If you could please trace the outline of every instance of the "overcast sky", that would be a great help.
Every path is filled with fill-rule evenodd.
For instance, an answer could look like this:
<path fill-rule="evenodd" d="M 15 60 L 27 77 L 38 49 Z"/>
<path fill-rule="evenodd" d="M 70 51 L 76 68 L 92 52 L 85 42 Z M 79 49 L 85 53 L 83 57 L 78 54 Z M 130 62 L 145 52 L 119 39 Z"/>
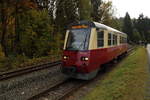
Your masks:
<path fill-rule="evenodd" d="M 127 12 L 129 13 L 131 18 L 136 18 L 140 15 L 139 14 L 143 13 L 144 15 L 149 17 L 150 19 L 150 0 L 103 0 L 106 1 L 112 1 L 114 7 L 117 9 L 116 14 L 117 17 L 124 17 L 126 12 Z"/>

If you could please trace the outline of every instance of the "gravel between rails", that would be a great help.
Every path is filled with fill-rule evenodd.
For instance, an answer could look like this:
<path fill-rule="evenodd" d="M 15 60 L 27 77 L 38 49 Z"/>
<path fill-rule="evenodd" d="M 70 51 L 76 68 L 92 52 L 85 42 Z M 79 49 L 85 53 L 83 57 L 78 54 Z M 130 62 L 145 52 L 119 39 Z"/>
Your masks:
<path fill-rule="evenodd" d="M 47 69 L 42 70 L 27 74 L 28 75 L 23 75 L 20 77 L 15 78 L 15 77 L 11 79 L 3 81 L 0 82 L 0 100 L 26 100 L 33 96 L 38 94 L 42 91 L 44 91 L 48 88 L 53 87 L 56 83 L 60 83 L 67 79 L 60 71 L 60 64 L 59 66 L 51 67 Z"/>
<path fill-rule="evenodd" d="M 43 93 L 34 97 L 28 100 L 58 100 L 62 99 L 62 98 L 67 96 L 71 92 L 75 91 L 76 89 L 81 87 L 87 82 L 89 81 L 78 80 L 74 79 L 69 79 L 63 82 L 64 83 L 59 84 L 56 86 L 52 88 L 51 88 Z"/>

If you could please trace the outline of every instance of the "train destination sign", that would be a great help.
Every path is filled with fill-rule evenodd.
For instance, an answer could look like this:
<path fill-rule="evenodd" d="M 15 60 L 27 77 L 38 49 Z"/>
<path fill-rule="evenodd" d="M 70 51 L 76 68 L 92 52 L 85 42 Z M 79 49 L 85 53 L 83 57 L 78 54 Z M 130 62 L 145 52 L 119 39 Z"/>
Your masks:
<path fill-rule="evenodd" d="M 88 28 L 88 26 L 84 25 L 79 25 L 75 26 L 72 26 L 72 29 L 76 29 L 83 28 Z"/>

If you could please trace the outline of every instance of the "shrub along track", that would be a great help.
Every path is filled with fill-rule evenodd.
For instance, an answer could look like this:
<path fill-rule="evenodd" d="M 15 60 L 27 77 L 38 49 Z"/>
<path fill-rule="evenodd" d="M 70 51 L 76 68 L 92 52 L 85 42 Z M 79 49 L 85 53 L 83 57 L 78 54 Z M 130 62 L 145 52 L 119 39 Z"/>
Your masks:
<path fill-rule="evenodd" d="M 16 77 L 20 77 L 22 75 L 30 73 L 37 71 L 38 71 L 52 67 L 56 66 L 61 64 L 61 61 L 57 61 L 55 62 L 51 62 L 43 64 L 32 66 L 24 68 L 17 70 L 6 72 L 0 74 L 0 81 L 5 80 L 6 80 Z"/>
<path fill-rule="evenodd" d="M 74 79 L 68 79 L 65 81 L 64 82 L 55 84 L 55 86 L 46 90 L 47 91 L 41 92 L 41 93 L 30 98 L 29 100 L 63 100 L 69 96 L 74 92 L 81 88 L 82 87 L 88 84 L 94 82 L 92 81 L 96 81 L 103 77 L 106 74 L 103 74 L 104 70 L 103 70 L 96 76 L 97 77 L 89 81 L 78 80 Z M 117 66 L 122 60 L 122 59 L 117 63 L 109 63 L 102 66 L 105 68 L 107 68 L 107 72 L 111 71 L 114 66 Z M 136 47 L 131 48 L 129 49 L 127 54 L 126 56 L 124 55 L 119 58 L 122 58 L 127 57 L 134 49 Z"/>

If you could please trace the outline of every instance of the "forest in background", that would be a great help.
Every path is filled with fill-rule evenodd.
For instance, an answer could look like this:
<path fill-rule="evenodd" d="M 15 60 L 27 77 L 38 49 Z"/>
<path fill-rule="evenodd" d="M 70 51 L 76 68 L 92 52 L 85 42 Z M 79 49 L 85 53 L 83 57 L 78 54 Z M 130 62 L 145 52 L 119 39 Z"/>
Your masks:
<path fill-rule="evenodd" d="M 8 66 L 7 62 L 8 63 L 12 64 L 13 62 L 16 65 L 26 61 L 28 59 L 39 58 L 52 55 L 60 55 L 63 47 L 63 43 L 65 34 L 68 24 L 76 21 L 85 20 L 89 20 L 99 22 L 107 25 L 124 32 L 128 34 L 129 40 L 133 42 L 138 44 L 139 41 L 148 42 L 150 41 L 150 19 L 142 14 L 139 15 L 139 18 L 135 19 L 131 19 L 129 13 L 126 13 L 125 17 L 119 18 L 115 17 L 116 9 L 112 5 L 111 1 L 105 2 L 101 0 L 1 0 L 0 3 L 0 66 Z"/>

